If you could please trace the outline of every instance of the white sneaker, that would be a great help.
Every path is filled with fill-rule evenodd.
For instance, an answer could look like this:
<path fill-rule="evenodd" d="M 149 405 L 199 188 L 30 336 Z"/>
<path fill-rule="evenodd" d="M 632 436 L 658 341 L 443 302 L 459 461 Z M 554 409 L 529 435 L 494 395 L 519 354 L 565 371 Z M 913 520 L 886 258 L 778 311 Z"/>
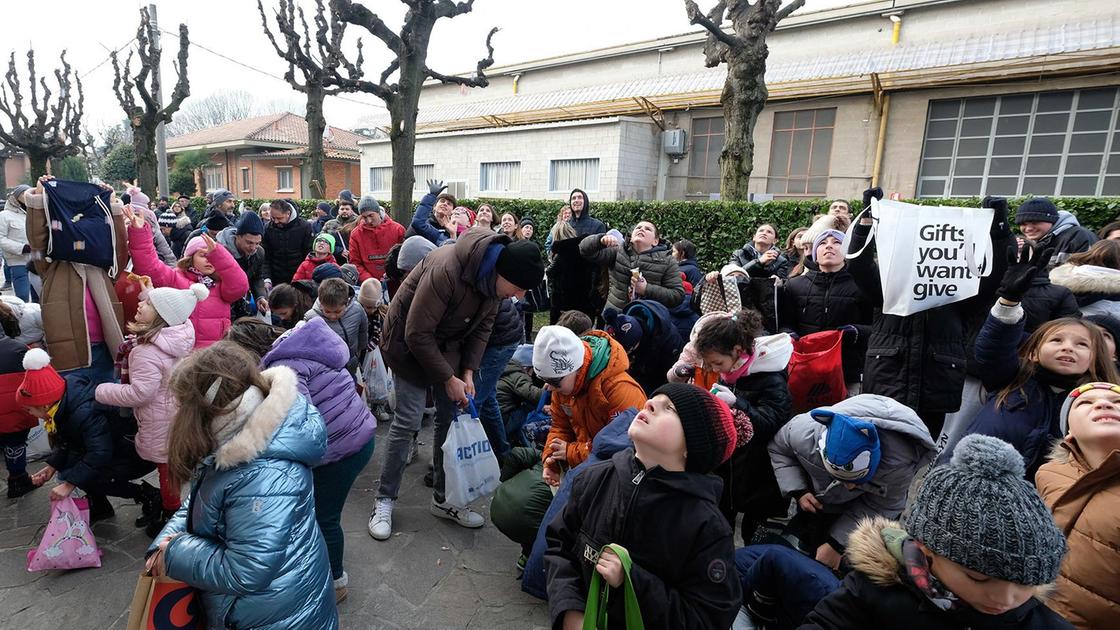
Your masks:
<path fill-rule="evenodd" d="M 377 540 L 386 540 L 392 536 L 392 515 L 394 500 L 387 498 L 380 498 L 376 500 L 375 511 L 372 513 L 368 522 L 368 530 L 371 536 Z"/>
<path fill-rule="evenodd" d="M 483 526 L 485 522 L 483 516 L 467 507 L 460 507 L 451 505 L 445 502 L 440 504 L 433 498 L 430 508 L 431 513 L 438 517 L 454 521 L 461 526 L 468 528 L 479 528 Z"/>

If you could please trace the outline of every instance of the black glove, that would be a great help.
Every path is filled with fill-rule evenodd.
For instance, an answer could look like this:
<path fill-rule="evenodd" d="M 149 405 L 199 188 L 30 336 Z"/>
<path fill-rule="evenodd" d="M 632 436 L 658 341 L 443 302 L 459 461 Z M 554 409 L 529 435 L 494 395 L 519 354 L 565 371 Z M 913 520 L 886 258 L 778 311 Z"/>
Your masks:
<path fill-rule="evenodd" d="M 1007 199 L 1002 197 L 986 196 L 982 201 L 981 208 L 990 208 L 994 210 L 992 226 L 993 231 L 1000 230 L 1000 231 L 1009 230 L 1009 209 Z"/>
<path fill-rule="evenodd" d="M 997 292 L 998 296 L 1010 302 L 1021 302 L 1023 297 L 1030 287 L 1033 280 L 1040 270 L 1045 268 L 1054 252 L 1054 248 L 1049 248 L 1040 252 L 1035 244 L 1027 242 L 1020 252 L 1015 244 L 1009 245 L 1007 250 L 1008 266 Z"/>
<path fill-rule="evenodd" d="M 426 181 L 429 188 L 429 194 L 435 195 L 439 194 L 447 188 L 443 181 L 438 180 L 434 179 L 430 179 Z"/>
<path fill-rule="evenodd" d="M 881 187 L 867 188 L 863 193 L 863 205 L 865 208 L 870 206 L 872 197 L 878 200 L 882 200 L 884 193 Z"/>

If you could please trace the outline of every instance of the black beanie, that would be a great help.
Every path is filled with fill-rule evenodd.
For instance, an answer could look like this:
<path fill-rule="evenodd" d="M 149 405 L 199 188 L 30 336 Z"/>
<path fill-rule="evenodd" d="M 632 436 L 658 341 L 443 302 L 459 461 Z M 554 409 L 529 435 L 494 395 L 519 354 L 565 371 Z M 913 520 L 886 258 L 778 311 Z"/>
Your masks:
<path fill-rule="evenodd" d="M 542 280 L 544 275 L 544 266 L 539 247 L 533 242 L 525 240 L 508 243 L 503 249 L 497 258 L 496 271 L 499 275 L 516 286 L 527 291 L 536 288 Z"/>
<path fill-rule="evenodd" d="M 1021 204 L 1016 211 L 1015 217 L 1015 221 L 1017 225 L 1027 222 L 1040 222 L 1057 223 L 1059 220 L 1058 208 L 1048 199 L 1043 197 L 1034 197 Z"/>
<path fill-rule="evenodd" d="M 236 235 L 243 235 L 250 234 L 253 235 L 263 235 L 265 230 L 263 222 L 256 212 L 249 211 L 241 214 L 236 225 Z"/>
<path fill-rule="evenodd" d="M 1109 333 L 1118 344 L 1120 344 L 1120 320 L 1105 314 L 1091 314 L 1082 318 L 1099 326 Z"/>
<path fill-rule="evenodd" d="M 687 472 L 709 473 L 729 458 L 736 447 L 736 432 L 731 412 L 726 404 L 704 389 L 690 384 L 668 383 L 654 391 L 652 396 L 665 395 L 671 400 L 680 420 L 684 435 L 687 454 L 685 466 Z"/>

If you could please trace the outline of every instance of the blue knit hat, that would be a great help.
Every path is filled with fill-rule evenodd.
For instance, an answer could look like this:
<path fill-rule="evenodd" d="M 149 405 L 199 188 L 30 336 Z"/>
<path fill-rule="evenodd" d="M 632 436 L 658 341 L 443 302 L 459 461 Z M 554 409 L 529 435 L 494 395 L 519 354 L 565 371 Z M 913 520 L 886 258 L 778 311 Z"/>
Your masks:
<path fill-rule="evenodd" d="M 342 278 L 343 275 L 339 266 L 333 263 L 323 263 L 316 266 L 312 274 L 312 279 L 314 283 L 319 284 L 328 279 L 333 278 Z"/>
<path fill-rule="evenodd" d="M 644 335 L 644 331 L 638 319 L 627 314 L 621 313 L 611 307 L 602 312 L 606 325 L 606 332 L 620 344 L 628 354 L 638 346 Z"/>
<path fill-rule="evenodd" d="M 1034 197 L 1026 201 L 1017 208 L 1015 216 L 1015 221 L 1018 226 L 1026 222 L 1040 222 L 1057 223 L 1059 220 L 1058 208 L 1048 199 L 1043 197 Z"/>
<path fill-rule="evenodd" d="M 824 467 L 832 477 L 842 481 L 856 484 L 868 482 L 873 478 L 881 457 L 880 441 L 874 424 L 826 409 L 815 409 L 809 413 L 813 419 L 827 426 L 821 435 L 818 445 Z"/>

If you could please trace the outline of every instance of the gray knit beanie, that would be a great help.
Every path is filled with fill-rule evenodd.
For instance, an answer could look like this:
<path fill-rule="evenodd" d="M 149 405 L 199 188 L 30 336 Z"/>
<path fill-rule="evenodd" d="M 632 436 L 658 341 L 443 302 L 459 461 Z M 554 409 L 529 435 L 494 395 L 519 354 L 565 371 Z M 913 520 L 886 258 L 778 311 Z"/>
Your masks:
<path fill-rule="evenodd" d="M 1024 478 L 1025 469 L 1021 455 L 1008 443 L 993 437 L 974 434 L 963 438 L 955 448 L 951 462 L 929 472 L 905 521 L 907 532 L 935 553 L 983 575 L 1023 585 L 1044 585 L 1055 581 L 1067 547 L 1065 538 L 1037 492 Z"/>

